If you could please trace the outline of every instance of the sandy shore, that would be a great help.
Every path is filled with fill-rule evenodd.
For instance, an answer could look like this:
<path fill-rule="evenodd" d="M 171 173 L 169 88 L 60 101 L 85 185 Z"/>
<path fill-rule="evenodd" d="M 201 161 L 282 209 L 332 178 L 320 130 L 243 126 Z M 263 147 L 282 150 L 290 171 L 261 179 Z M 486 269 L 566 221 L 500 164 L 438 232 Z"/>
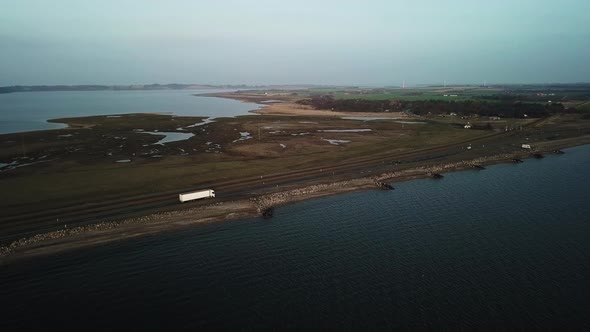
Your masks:
<path fill-rule="evenodd" d="M 250 93 L 223 92 L 225 93 L 217 93 L 205 94 L 207 96 L 232 99 L 247 102 L 266 105 L 262 108 L 250 111 L 257 114 L 281 116 L 295 116 L 328 117 L 338 118 L 345 117 L 379 118 L 398 119 L 405 119 L 410 118 L 406 113 L 400 112 L 342 112 L 326 110 L 319 110 L 307 105 L 298 104 L 297 101 L 302 97 L 282 94 L 275 94 L 265 95 Z"/>
<path fill-rule="evenodd" d="M 445 163 L 389 172 L 342 181 L 315 184 L 289 190 L 258 195 L 247 199 L 214 203 L 193 209 L 161 213 L 115 222 L 106 222 L 56 231 L 38 235 L 16 241 L 5 247 L 0 247 L 0 265 L 20 258 L 44 255 L 103 244 L 114 241 L 167 231 L 180 229 L 191 225 L 260 216 L 263 211 L 282 205 L 314 198 L 362 190 L 380 190 L 382 183 L 392 183 L 427 177 L 434 173 L 443 173 L 473 168 L 473 165 L 487 165 L 511 161 L 515 158 L 522 159 L 529 157 L 529 152 L 522 151 L 517 153 L 496 155 L 450 163 Z M 570 140 L 545 147 L 551 149 L 590 143 L 590 138 L 583 140 Z"/>

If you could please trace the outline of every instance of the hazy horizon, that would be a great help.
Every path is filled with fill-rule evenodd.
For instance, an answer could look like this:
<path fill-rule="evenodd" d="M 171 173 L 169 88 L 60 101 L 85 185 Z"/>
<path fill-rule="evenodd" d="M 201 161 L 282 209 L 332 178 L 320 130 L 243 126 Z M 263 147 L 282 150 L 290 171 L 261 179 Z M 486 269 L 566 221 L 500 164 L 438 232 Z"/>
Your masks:
<path fill-rule="evenodd" d="M 222 85 L 293 85 L 298 84 L 388 86 L 427 84 L 490 84 L 565 83 L 588 82 L 590 75 L 590 25 L 586 22 L 590 3 L 578 0 L 514 2 L 503 0 L 481 4 L 466 0 L 442 2 L 426 0 L 412 2 L 373 0 L 363 2 L 325 1 L 320 3 L 307 0 L 280 4 L 266 0 L 254 2 L 230 1 L 211 3 L 200 1 L 170 1 L 164 4 L 156 1 L 122 0 L 88 4 L 71 0 L 52 2 L 29 0 L 14 2 L 0 0 L 0 74 L 0 85 L 70 85 L 93 84 L 115 85 L 183 83 Z"/>

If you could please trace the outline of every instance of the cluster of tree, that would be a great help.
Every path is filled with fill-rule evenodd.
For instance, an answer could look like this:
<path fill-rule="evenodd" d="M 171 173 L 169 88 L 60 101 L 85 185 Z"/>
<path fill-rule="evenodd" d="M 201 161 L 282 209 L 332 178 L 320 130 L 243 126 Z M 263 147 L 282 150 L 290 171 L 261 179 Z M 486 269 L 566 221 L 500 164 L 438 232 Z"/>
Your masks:
<path fill-rule="evenodd" d="M 455 113 L 458 115 L 469 115 L 492 116 L 522 118 L 526 116 L 531 117 L 541 117 L 546 116 L 564 111 L 564 106 L 560 103 L 529 103 L 518 101 L 500 101 L 496 102 L 477 100 L 451 101 L 429 100 L 410 101 L 396 100 L 377 100 L 355 99 L 336 99 L 332 96 L 328 95 L 315 95 L 308 99 L 300 101 L 301 104 L 306 104 L 318 109 L 325 109 L 337 111 L 362 112 L 393 112 L 410 111 L 415 114 L 421 115 L 434 114 L 446 114 Z"/>
<path fill-rule="evenodd" d="M 317 109 L 326 109 L 340 111 L 377 112 L 382 112 L 390 110 L 397 110 L 397 107 L 401 107 L 402 105 L 395 104 L 397 101 L 381 100 L 355 99 L 336 99 L 331 95 L 314 95 L 309 99 L 302 100 L 298 103 L 309 105 Z"/>
<path fill-rule="evenodd" d="M 538 97 L 533 95 L 515 94 L 494 94 L 492 95 L 488 95 L 474 96 L 475 99 L 495 101 L 522 101 L 524 100 L 529 101 L 533 100 L 538 101 L 546 101 L 547 97 Z"/>
<path fill-rule="evenodd" d="M 535 117 L 542 117 L 557 113 L 564 112 L 564 106 L 560 103 L 532 103 L 517 101 L 492 102 L 475 100 L 467 100 L 463 101 L 453 101 L 449 102 L 443 101 L 426 101 L 412 102 L 408 107 L 413 113 L 421 115 L 432 114 L 448 114 L 453 112 L 459 115 L 465 115 L 474 114 L 482 116 L 493 116 L 514 118 Z"/>

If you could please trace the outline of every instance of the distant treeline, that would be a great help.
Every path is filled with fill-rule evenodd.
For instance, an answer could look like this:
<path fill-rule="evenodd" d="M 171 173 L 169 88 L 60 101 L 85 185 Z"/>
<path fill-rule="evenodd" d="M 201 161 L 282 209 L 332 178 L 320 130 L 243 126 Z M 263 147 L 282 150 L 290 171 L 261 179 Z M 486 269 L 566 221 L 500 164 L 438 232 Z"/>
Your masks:
<path fill-rule="evenodd" d="M 450 101 L 430 100 L 411 101 L 397 100 L 378 100 L 356 99 L 336 99 L 330 95 L 315 95 L 308 99 L 299 101 L 299 103 L 309 105 L 317 109 L 325 109 L 337 111 L 360 112 L 395 112 L 410 111 L 415 114 L 421 115 L 434 114 L 446 114 L 455 113 L 458 115 L 471 115 L 475 114 L 483 116 L 492 116 L 516 118 L 531 117 L 541 117 L 565 111 L 564 106 L 560 103 L 529 103 L 518 101 L 505 101 L 497 102 L 478 100 Z M 568 109 L 567 111 L 575 112 L 575 109 Z"/>
<path fill-rule="evenodd" d="M 25 92 L 58 91 L 101 91 L 112 90 L 116 91 L 123 90 L 178 90 L 184 89 L 207 88 L 246 88 L 246 85 L 231 85 L 219 86 L 209 85 L 187 84 L 149 84 L 147 85 L 45 85 L 23 86 L 8 86 L 0 87 L 0 93 Z"/>
<path fill-rule="evenodd" d="M 496 101 L 523 101 L 542 102 L 546 102 L 549 100 L 558 100 L 562 101 L 575 100 L 585 100 L 590 98 L 590 91 L 560 91 L 548 94 L 550 93 L 545 92 L 525 93 L 509 93 L 488 95 L 474 96 L 473 99 Z"/>

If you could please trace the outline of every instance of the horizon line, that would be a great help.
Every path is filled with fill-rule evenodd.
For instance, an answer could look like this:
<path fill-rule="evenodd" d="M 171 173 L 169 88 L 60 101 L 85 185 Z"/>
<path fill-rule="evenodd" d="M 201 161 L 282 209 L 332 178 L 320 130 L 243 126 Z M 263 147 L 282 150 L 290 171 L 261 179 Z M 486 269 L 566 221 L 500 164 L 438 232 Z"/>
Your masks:
<path fill-rule="evenodd" d="M 93 86 L 102 87 L 131 87 L 154 86 L 164 86 L 179 85 L 189 87 L 189 86 L 228 87 L 280 87 L 284 86 L 301 87 L 354 87 L 359 88 L 363 87 L 370 88 L 394 88 L 392 87 L 402 88 L 404 85 L 388 84 L 325 84 L 303 83 L 258 84 L 236 83 L 222 83 L 218 84 L 204 83 L 183 83 L 174 82 L 170 83 L 141 83 L 119 84 L 107 84 L 95 83 L 73 84 L 22 84 L 0 85 L 0 88 L 29 87 L 89 87 Z M 504 85 L 577 85 L 590 84 L 590 82 L 581 82 L 541 82 L 528 82 L 510 83 L 502 82 L 470 83 L 456 83 L 452 84 L 446 83 L 419 83 L 409 84 L 406 82 L 405 87 L 452 87 L 469 86 L 486 87 Z"/>

